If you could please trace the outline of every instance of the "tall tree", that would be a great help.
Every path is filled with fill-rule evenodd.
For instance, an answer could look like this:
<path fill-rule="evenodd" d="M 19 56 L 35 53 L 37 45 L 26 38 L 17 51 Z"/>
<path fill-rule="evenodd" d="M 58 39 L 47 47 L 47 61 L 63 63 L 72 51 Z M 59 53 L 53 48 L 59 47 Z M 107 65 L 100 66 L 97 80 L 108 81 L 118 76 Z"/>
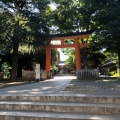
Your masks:
<path fill-rule="evenodd" d="M 95 35 L 96 42 L 97 40 L 98 42 L 98 43 L 101 47 L 107 49 L 105 50 L 113 53 L 117 53 L 118 54 L 119 62 L 119 67 L 120 65 L 120 46 L 119 48 L 120 44 L 120 6 L 119 8 L 120 4 L 120 1 L 118 0 L 108 0 L 106 5 L 103 6 L 94 17 L 94 20 L 96 24 L 97 28 L 94 35 Z"/>
<path fill-rule="evenodd" d="M 66 33 L 73 32 L 78 32 L 90 30 L 94 30 L 94 32 L 93 37 L 94 35 L 97 37 L 92 39 L 100 42 L 95 42 L 96 46 L 94 47 L 98 46 L 100 47 L 99 49 L 105 48 L 110 51 L 112 52 L 116 52 L 120 59 L 120 46 L 119 48 L 120 42 L 119 40 L 120 36 L 120 6 L 120 1 L 118 0 L 98 0 L 100 1 L 92 0 L 70 0 L 70 2 L 69 2 L 66 0 L 58 0 L 60 1 L 54 0 L 56 4 L 57 8 L 57 10 L 56 8 L 57 13 L 55 12 L 54 16 L 55 18 L 54 25 L 58 26 L 58 32 Z M 120 67 L 120 63 L 119 61 L 119 65 Z"/>
<path fill-rule="evenodd" d="M 59 1 L 55 0 L 56 6 L 57 8 L 54 12 L 53 10 L 53 15 L 55 19 L 53 20 L 54 22 L 53 24 L 58 27 L 57 31 L 61 33 L 71 33 L 75 32 L 75 33 L 79 32 L 88 31 L 94 29 L 92 18 L 94 14 L 95 14 L 98 9 L 97 6 L 98 6 L 96 1 L 92 0 L 71 0 L 69 1 L 65 0 L 61 0 Z M 73 57 L 71 57 L 71 55 L 74 56 L 74 60 L 75 59 L 75 55 L 71 52 L 74 50 L 67 50 L 66 52 L 70 57 L 67 61 L 68 66 L 71 66 L 70 63 L 71 60 L 74 66 L 75 65 L 75 61 L 71 59 L 73 59 Z M 87 59 L 87 55 L 88 54 L 84 55 L 84 58 L 82 57 L 83 60 L 81 61 L 86 61 L 85 59 Z M 87 49 L 82 49 L 82 53 L 87 53 L 86 50 Z M 85 41 L 88 42 L 88 40 Z M 83 66 L 85 66 L 84 64 Z"/>
<path fill-rule="evenodd" d="M 3 0 L 4 3 L 6 3 L 6 4 L 2 4 L 3 11 L 1 12 L 0 17 L 1 24 L 0 25 L 0 39 L 4 45 L 6 44 L 12 46 L 12 52 L 13 56 L 12 63 L 12 69 L 11 78 L 12 80 L 16 80 L 17 74 L 18 58 L 18 54 L 19 46 L 28 45 L 26 46 L 34 45 L 36 49 L 37 48 L 43 45 L 47 45 L 49 42 L 49 29 L 47 25 L 48 20 L 49 21 L 47 16 L 47 12 L 46 12 L 48 7 L 49 1 L 43 0 L 42 2 L 40 1 L 34 2 L 36 1 L 28 1 L 28 5 L 26 2 L 26 6 L 23 9 L 19 8 L 18 7 L 14 1 L 7 1 Z M 5 8 L 6 6 L 6 10 Z"/>

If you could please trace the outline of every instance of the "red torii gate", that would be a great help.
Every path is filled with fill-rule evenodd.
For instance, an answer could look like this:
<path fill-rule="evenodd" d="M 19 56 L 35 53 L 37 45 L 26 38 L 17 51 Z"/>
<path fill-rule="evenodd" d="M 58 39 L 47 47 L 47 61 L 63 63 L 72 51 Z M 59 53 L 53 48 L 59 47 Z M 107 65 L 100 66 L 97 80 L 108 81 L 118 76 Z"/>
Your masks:
<path fill-rule="evenodd" d="M 51 40 L 52 41 L 58 41 L 58 40 L 62 43 L 59 45 L 54 45 L 50 44 L 50 45 L 46 47 L 46 70 L 48 74 L 50 73 L 50 69 L 51 57 L 51 49 L 63 48 L 67 48 L 67 47 L 71 48 L 75 48 L 76 60 L 76 69 L 79 70 L 81 69 L 81 63 L 80 54 L 79 50 L 80 48 L 89 47 L 89 43 L 79 43 L 79 39 L 82 39 L 89 38 L 90 33 L 78 33 L 80 34 L 65 35 L 58 36 L 54 36 Z M 74 43 L 72 44 L 65 44 L 64 41 L 66 40 L 74 40 Z"/>

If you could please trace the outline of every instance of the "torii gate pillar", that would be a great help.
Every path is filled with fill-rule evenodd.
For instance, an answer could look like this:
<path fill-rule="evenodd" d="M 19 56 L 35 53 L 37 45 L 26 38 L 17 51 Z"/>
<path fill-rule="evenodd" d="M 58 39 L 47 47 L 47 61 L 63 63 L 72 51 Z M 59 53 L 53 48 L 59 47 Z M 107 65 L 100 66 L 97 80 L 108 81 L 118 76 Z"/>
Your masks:
<path fill-rule="evenodd" d="M 76 69 L 79 70 L 81 69 L 81 60 L 80 53 L 79 40 L 75 40 L 75 48 L 76 60 Z"/>

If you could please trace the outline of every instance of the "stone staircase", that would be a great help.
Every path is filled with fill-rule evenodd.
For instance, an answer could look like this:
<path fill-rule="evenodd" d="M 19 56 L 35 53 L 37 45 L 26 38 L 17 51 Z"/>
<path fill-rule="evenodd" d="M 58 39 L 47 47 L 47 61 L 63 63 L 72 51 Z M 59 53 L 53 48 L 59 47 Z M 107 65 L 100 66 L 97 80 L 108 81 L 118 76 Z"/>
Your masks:
<path fill-rule="evenodd" d="M 65 94 L 61 95 L 57 94 L 58 95 L 52 94 L 51 95 L 41 96 L 19 96 L 11 95 L 13 96 L 1 95 L 0 98 L 0 120 L 120 120 L 120 96 L 91 95 L 68 95 L 70 94 L 63 95 Z"/>

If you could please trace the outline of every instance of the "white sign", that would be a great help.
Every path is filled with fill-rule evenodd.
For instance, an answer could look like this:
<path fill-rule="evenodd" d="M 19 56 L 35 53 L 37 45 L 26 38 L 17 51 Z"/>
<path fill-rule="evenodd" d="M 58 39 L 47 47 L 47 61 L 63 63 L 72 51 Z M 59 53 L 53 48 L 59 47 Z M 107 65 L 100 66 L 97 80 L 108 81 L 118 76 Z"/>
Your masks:
<path fill-rule="evenodd" d="M 36 64 L 36 79 L 40 79 L 40 64 Z"/>

